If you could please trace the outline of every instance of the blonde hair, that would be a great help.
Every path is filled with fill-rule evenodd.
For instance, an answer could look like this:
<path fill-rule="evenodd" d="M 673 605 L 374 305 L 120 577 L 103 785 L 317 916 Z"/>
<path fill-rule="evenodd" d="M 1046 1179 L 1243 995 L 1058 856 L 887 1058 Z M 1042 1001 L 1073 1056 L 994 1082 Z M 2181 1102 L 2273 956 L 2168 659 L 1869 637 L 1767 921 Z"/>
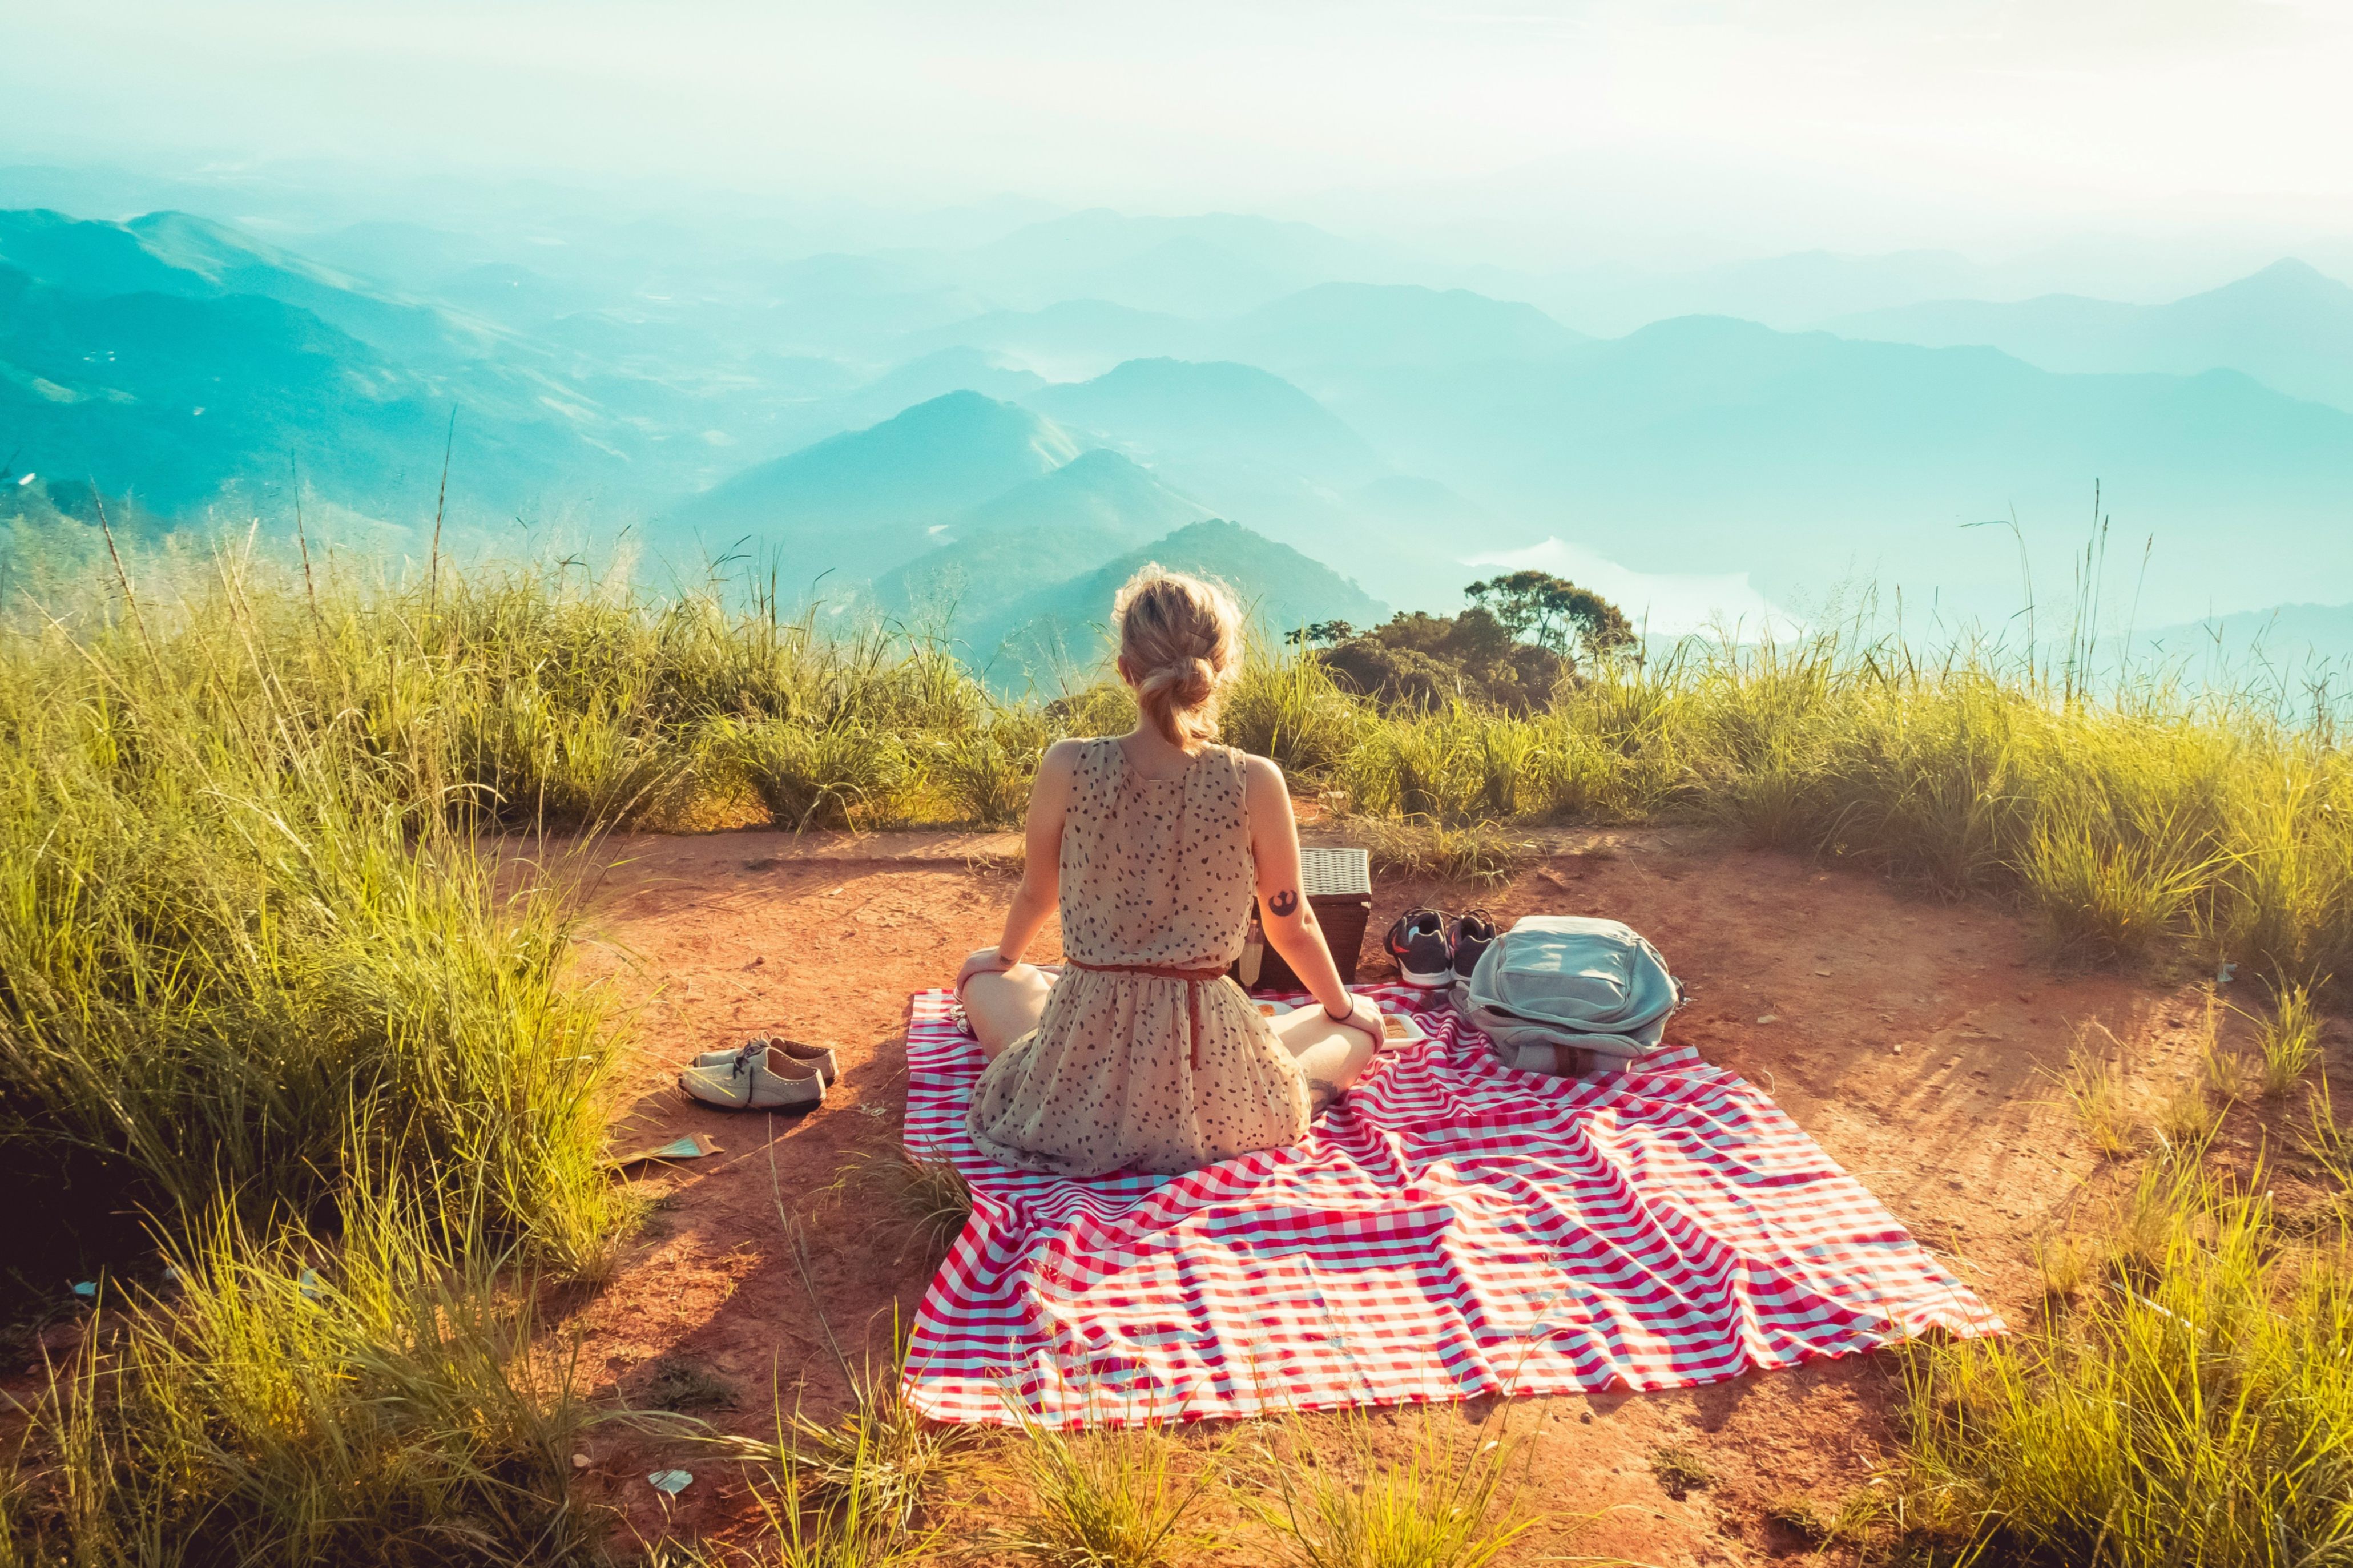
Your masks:
<path fill-rule="evenodd" d="M 1120 659 L 1145 716 L 1173 743 L 1187 749 L 1217 734 L 1217 701 L 1222 690 L 1239 673 L 1241 657 L 1239 612 L 1231 596 L 1221 586 L 1148 563 L 1133 575 L 1114 597 L 1113 619 L 1119 634 Z"/>

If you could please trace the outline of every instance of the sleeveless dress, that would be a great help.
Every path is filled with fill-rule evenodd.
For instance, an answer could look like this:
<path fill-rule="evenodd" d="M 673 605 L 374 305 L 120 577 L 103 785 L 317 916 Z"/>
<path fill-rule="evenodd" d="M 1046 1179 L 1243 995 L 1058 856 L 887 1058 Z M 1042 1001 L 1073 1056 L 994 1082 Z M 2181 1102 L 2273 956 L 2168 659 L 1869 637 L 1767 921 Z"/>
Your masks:
<path fill-rule="evenodd" d="M 1136 773 L 1116 738 L 1084 742 L 1060 846 L 1060 920 L 1067 965 L 1051 989 L 1038 1028 L 1011 1044 L 978 1078 L 965 1125 L 979 1150 L 1004 1164 L 1083 1178 L 1123 1170 L 1178 1174 L 1237 1155 L 1297 1142 L 1309 1126 L 1310 1096 L 1303 1076 L 1244 991 L 1229 977 L 1191 981 L 1138 970 L 1222 971 L 1240 954 L 1252 906 L 1253 865 L 1244 809 L 1244 753 L 1206 745 L 1179 777 L 1157 781 Z"/>

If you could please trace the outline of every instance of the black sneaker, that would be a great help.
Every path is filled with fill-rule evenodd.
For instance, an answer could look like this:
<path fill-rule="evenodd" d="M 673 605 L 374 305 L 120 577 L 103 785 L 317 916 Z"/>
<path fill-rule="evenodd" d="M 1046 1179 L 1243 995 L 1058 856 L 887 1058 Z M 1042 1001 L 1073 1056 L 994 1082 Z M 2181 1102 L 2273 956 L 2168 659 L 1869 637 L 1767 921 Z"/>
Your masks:
<path fill-rule="evenodd" d="M 1434 910 L 1418 909 L 1402 915 L 1390 929 L 1386 940 L 1387 950 L 1397 962 L 1401 980 L 1408 984 L 1430 990 L 1450 985 L 1453 980 L 1452 955 L 1443 916 Z"/>
<path fill-rule="evenodd" d="M 1482 909 L 1464 912 L 1452 922 L 1450 931 L 1452 974 L 1455 979 L 1468 982 L 1480 958 L 1499 934 L 1490 915 Z"/>

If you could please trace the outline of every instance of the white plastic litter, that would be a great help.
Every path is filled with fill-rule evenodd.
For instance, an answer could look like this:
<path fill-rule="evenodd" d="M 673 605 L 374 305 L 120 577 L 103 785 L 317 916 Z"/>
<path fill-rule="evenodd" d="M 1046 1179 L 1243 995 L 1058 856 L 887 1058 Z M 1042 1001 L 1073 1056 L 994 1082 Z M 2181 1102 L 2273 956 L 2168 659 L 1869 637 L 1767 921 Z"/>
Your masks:
<path fill-rule="evenodd" d="M 669 1496 L 676 1496 L 691 1484 L 694 1479 L 691 1474 L 681 1469 L 670 1469 L 653 1472 L 648 1476 L 648 1483 L 656 1489 Z"/>

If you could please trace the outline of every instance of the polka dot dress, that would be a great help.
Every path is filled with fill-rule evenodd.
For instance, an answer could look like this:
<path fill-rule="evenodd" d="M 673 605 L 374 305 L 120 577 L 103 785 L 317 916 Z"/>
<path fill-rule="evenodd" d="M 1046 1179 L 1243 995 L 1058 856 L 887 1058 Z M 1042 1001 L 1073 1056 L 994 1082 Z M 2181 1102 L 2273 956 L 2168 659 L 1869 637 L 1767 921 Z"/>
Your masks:
<path fill-rule="evenodd" d="M 1068 967 L 1052 987 L 1038 1029 L 1016 1041 L 985 1069 L 975 1088 L 966 1127 L 981 1151 L 1009 1165 L 1078 1178 L 1129 1171 L 1172 1174 L 1301 1139 L 1309 1126 L 1309 1091 L 1299 1070 L 1242 989 L 1229 977 L 1197 984 L 1169 977 Z M 1063 951 L 1079 963 L 1182 969 L 1226 968 L 1240 954 L 1250 910 L 1254 877 L 1244 805 L 1244 753 L 1206 745 L 1181 776 L 1157 781 L 1135 773 L 1116 738 L 1084 743 L 1060 852 Z"/>

